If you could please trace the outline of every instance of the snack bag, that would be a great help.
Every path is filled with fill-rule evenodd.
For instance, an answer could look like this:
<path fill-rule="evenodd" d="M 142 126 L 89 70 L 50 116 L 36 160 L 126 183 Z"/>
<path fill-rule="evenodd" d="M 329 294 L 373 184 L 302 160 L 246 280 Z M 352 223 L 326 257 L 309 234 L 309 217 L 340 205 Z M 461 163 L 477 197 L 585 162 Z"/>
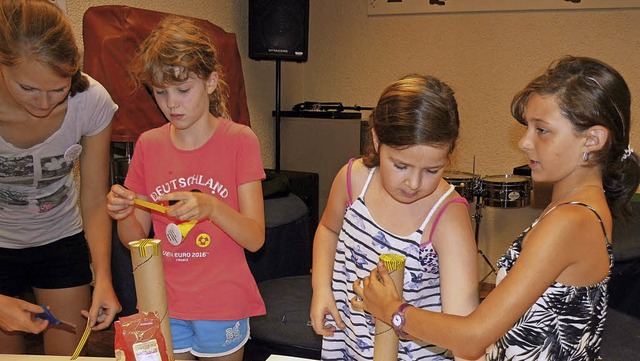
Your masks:
<path fill-rule="evenodd" d="M 115 357 L 117 361 L 170 361 L 165 342 L 160 326 L 160 321 L 154 313 L 149 313 L 141 312 L 130 316 L 122 317 L 114 323 L 115 327 L 115 339 L 114 343 Z"/>

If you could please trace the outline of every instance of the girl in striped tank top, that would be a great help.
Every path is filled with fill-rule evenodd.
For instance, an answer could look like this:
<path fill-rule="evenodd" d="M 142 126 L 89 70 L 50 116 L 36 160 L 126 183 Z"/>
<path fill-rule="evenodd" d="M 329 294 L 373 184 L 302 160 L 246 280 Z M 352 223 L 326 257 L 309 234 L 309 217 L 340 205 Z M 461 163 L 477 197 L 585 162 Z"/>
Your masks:
<path fill-rule="evenodd" d="M 370 314 L 350 308 L 349 300 L 354 296 L 352 285 L 354 281 L 367 275 L 375 268 L 380 254 L 393 253 L 406 256 L 403 297 L 415 307 L 458 315 L 467 315 L 478 305 L 477 253 L 466 202 L 442 177 L 458 135 L 459 121 L 456 101 L 452 89 L 446 84 L 431 76 L 409 75 L 387 86 L 369 119 L 371 132 L 367 150 L 362 159 L 352 160 L 339 171 L 332 186 L 327 206 L 315 235 L 312 278 L 313 294 L 310 315 L 315 332 L 323 336 L 322 360 L 373 360 L 375 332 L 395 332 L 390 325 L 382 330 L 374 328 L 374 320 Z M 398 351 L 398 360 L 443 360 L 451 357 L 448 350 L 426 342 L 401 339 Z"/>

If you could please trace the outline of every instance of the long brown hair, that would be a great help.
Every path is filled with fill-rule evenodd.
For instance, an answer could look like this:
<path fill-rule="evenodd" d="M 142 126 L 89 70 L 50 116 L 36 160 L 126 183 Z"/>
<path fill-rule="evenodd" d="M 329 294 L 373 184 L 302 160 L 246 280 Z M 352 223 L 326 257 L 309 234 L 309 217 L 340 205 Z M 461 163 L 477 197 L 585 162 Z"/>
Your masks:
<path fill-rule="evenodd" d="M 70 96 L 88 89 L 88 79 L 81 73 L 81 55 L 69 20 L 58 6 L 47 0 L 0 0 L 0 64 L 9 67 L 17 66 L 24 58 L 29 58 L 46 65 L 61 77 L 71 78 Z"/>
<path fill-rule="evenodd" d="M 454 150 L 459 131 L 459 115 L 454 93 L 450 86 L 434 77 L 416 74 L 410 74 L 394 82 L 385 88 L 376 106 L 369 117 L 369 127 L 375 131 L 380 143 L 395 148 L 402 149 L 416 145 L 449 146 L 449 154 Z M 368 134 L 363 157 L 364 164 L 370 167 L 379 166 L 379 155 L 376 151 L 370 134 Z"/>
<path fill-rule="evenodd" d="M 527 86 L 514 96 L 511 107 L 512 114 L 519 123 L 526 124 L 524 117 L 526 105 L 531 94 L 548 95 L 554 97 L 563 116 L 571 122 L 576 132 L 583 131 L 595 125 L 603 126 L 609 130 L 609 136 L 606 145 L 598 151 L 593 152 L 589 158 L 589 165 L 600 167 L 602 171 L 603 186 L 608 204 L 614 217 L 629 215 L 629 201 L 637 189 L 640 181 L 640 170 L 637 154 L 630 152 L 629 142 L 630 138 L 631 96 L 628 86 L 621 74 L 609 65 L 601 61 L 587 57 L 566 56 L 551 64 L 545 72 L 530 82 Z"/>

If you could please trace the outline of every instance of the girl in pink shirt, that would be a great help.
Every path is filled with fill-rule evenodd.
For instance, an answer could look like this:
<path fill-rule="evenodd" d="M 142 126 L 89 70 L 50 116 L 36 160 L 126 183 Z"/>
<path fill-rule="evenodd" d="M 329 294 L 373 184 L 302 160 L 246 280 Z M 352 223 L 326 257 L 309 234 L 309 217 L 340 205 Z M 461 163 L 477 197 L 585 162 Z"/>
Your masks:
<path fill-rule="evenodd" d="M 189 19 L 169 16 L 161 22 L 143 43 L 132 64 L 132 72 L 138 81 L 151 90 L 155 100 L 170 123 L 142 134 L 136 144 L 124 187 L 114 184 L 108 196 L 108 212 L 118 223 L 118 234 L 124 244 L 148 237 L 152 224 L 156 239 L 161 239 L 172 339 L 176 358 L 185 359 L 194 356 L 210 359 L 242 360 L 244 346 L 249 336 L 249 317 L 265 314 L 265 307 L 244 255 L 244 250 L 256 251 L 262 247 L 265 239 L 264 209 L 261 180 L 265 177 L 257 138 L 251 129 L 228 119 L 227 90 L 214 48 L 206 34 Z M 151 211 L 134 205 L 135 198 L 167 205 L 166 213 Z M 185 234 L 184 222 L 198 222 Z"/>

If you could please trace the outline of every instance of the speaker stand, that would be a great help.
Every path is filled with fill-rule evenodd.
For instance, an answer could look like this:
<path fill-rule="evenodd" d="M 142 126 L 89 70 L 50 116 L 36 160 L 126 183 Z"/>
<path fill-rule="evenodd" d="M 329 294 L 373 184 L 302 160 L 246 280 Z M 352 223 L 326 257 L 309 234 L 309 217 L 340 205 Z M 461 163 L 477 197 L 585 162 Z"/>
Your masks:
<path fill-rule="evenodd" d="M 276 92 L 275 115 L 275 171 L 278 172 L 280 171 L 280 138 L 281 128 L 280 130 L 281 122 L 281 59 L 276 59 Z"/>

